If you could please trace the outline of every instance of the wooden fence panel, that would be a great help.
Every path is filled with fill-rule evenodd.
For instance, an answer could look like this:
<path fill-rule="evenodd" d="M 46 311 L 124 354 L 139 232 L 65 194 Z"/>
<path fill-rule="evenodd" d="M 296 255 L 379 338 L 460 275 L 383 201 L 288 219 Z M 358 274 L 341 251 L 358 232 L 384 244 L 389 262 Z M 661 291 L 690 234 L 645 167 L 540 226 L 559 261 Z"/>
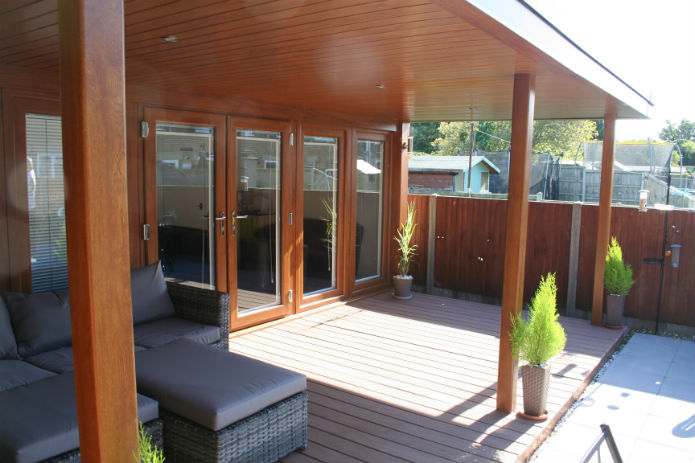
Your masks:
<path fill-rule="evenodd" d="M 493 297 L 501 297 L 504 260 L 504 236 L 506 224 L 506 201 L 498 200 L 484 200 L 461 198 L 439 197 L 437 203 L 436 250 L 434 276 L 435 286 Z"/>
<path fill-rule="evenodd" d="M 661 258 L 664 221 L 665 212 L 652 209 L 643 214 L 633 207 L 613 207 L 611 218 L 611 235 L 617 238 L 623 251 L 625 261 L 632 266 L 635 284 L 626 300 L 625 315 L 651 321 L 656 319 L 660 270 L 659 265 L 645 263 L 644 258 Z M 681 266 L 677 269 L 671 268 L 671 260 L 667 258 L 664 274 L 661 321 L 694 326 L 695 298 L 695 217 L 686 211 L 669 211 L 669 226 L 676 224 L 680 231 L 679 243 L 683 245 L 681 252 Z M 586 205 L 582 207 L 582 217 L 577 292 L 577 308 L 591 311 L 591 305 L 598 206 Z"/>
<path fill-rule="evenodd" d="M 551 272 L 556 274 L 557 294 L 558 306 L 563 307 L 567 298 L 567 294 L 572 215 L 572 205 L 564 203 L 532 202 L 529 205 L 529 223 L 526 256 L 524 293 L 524 301 L 530 301 L 536 290 L 541 277 Z"/>
<path fill-rule="evenodd" d="M 661 314 L 661 320 L 684 325 L 695 326 L 695 214 L 682 211 L 670 211 L 669 216 L 668 228 L 669 226 L 668 243 L 682 245 L 680 252 L 680 266 L 672 269 L 670 257 L 666 259 L 664 278 Z M 677 227 L 678 233 L 674 233 L 673 225 Z"/>
<path fill-rule="evenodd" d="M 507 201 L 448 197 L 438 197 L 437 202 L 437 215 L 434 266 L 435 287 L 499 298 L 502 294 Z M 639 213 L 635 207 L 612 207 L 611 235 L 617 237 L 623 249 L 625 260 L 632 265 L 636 282 L 626 301 L 625 315 L 646 320 L 656 320 L 660 266 L 645 263 L 644 258 L 661 258 L 661 251 L 665 212 L 651 209 L 646 213 Z M 528 302 L 533 295 L 541 275 L 555 271 L 558 288 L 558 304 L 562 307 L 566 301 L 569 272 L 569 247 L 571 235 L 572 203 L 531 202 L 529 206 L 529 227 L 524 299 Z M 667 258 L 664 274 L 661 321 L 695 326 L 695 215 L 684 211 L 669 211 L 669 244 L 675 239 L 681 245 L 680 268 L 671 268 L 671 260 Z M 577 309 L 591 310 L 593 276 L 598 206 L 583 205 L 580 233 L 576 304 Z M 427 196 L 410 196 L 418 202 L 418 227 L 419 267 L 415 270 L 417 282 L 424 283 L 427 245 Z M 672 225 L 676 225 L 679 232 L 676 239 Z"/>
<path fill-rule="evenodd" d="M 425 285 L 427 276 L 428 242 L 429 196 L 425 195 L 408 195 L 408 203 L 413 202 L 415 207 L 415 219 L 416 227 L 413 242 L 417 247 L 415 253 L 414 261 L 411 265 L 411 273 L 414 278 L 414 283 L 420 285 Z"/>

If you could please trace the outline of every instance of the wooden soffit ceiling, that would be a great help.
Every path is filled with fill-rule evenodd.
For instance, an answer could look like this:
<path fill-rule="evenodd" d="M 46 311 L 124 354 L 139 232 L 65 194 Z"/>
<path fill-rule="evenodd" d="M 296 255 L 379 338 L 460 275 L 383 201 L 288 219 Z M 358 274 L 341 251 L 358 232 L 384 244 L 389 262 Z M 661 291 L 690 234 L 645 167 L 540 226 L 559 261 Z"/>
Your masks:
<path fill-rule="evenodd" d="M 510 119 L 514 73 L 536 72 L 536 118 L 602 118 L 608 99 L 616 98 L 619 118 L 644 118 L 646 101 L 609 72 L 591 64 L 545 25 L 529 20 L 530 11 L 518 0 L 489 1 L 435 0 L 390 0 L 380 1 L 328 0 L 242 0 L 126 0 L 124 17 L 127 84 L 210 96 L 239 97 L 315 110 L 364 115 L 392 120 L 417 121 Z M 0 7 L 0 66 L 25 68 L 47 74 L 59 72 L 56 0 L 23 1 L 11 0 Z M 165 42 L 163 37 L 176 37 L 178 42 Z"/>

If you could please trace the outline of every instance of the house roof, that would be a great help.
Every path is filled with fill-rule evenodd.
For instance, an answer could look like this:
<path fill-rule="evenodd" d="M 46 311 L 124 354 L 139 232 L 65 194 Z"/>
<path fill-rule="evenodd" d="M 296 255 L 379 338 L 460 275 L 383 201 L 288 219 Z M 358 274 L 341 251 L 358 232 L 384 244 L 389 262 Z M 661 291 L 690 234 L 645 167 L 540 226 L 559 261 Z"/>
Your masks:
<path fill-rule="evenodd" d="M 473 167 L 481 163 L 486 166 L 489 170 L 495 173 L 500 173 L 500 169 L 484 156 L 473 156 L 472 160 L 469 160 L 469 156 L 465 155 L 461 156 L 415 156 L 408 159 L 408 168 L 409 172 L 427 172 L 441 171 L 445 172 L 450 171 L 467 172 L 469 167 L 469 161 Z"/>
<path fill-rule="evenodd" d="M 128 90 L 133 95 L 136 88 L 155 96 L 158 89 L 219 98 L 247 98 L 263 103 L 285 104 L 305 110 L 361 115 L 388 121 L 502 120 L 511 118 L 514 74 L 535 72 L 535 119 L 570 118 L 603 118 L 606 106 L 615 99 L 618 118 L 644 118 L 650 102 L 586 53 L 521 0 L 369 0 L 357 3 L 349 0 L 313 1 L 300 0 L 225 2 L 206 0 L 168 1 L 170 0 L 125 1 L 125 49 Z M 58 33 L 56 0 L 39 0 L 30 2 L 3 2 L 0 12 L 0 80 L 15 78 L 21 86 L 20 69 L 47 82 L 58 79 Z M 163 41 L 168 37 L 179 41 Z"/>

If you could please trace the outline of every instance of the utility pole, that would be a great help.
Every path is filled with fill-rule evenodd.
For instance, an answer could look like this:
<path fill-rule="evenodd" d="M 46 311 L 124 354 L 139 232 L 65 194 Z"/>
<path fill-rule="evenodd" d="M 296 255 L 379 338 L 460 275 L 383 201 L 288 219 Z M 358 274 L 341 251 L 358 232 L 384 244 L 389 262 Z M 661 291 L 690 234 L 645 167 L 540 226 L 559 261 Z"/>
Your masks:
<path fill-rule="evenodd" d="M 471 197 L 471 186 L 472 164 L 472 159 L 474 150 L 475 140 L 475 122 L 470 122 L 470 142 L 469 161 L 469 165 L 467 181 L 467 186 L 468 196 Z"/>

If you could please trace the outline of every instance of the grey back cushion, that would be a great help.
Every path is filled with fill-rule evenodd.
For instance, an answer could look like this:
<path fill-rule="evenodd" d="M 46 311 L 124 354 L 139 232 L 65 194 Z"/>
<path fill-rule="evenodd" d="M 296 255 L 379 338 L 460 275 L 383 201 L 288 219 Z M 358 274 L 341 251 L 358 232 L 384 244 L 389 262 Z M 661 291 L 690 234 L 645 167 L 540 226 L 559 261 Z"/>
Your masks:
<path fill-rule="evenodd" d="M 15 335 L 18 354 L 23 357 L 28 356 L 71 345 L 72 339 L 68 290 L 54 292 L 30 294 L 16 293 L 6 293 L 5 298 Z"/>
<path fill-rule="evenodd" d="M 2 295 L 0 295 L 0 360 L 7 359 L 18 359 L 16 342 L 11 323 L 9 314 L 6 308 Z"/>
<path fill-rule="evenodd" d="M 166 284 L 160 262 L 138 269 L 131 271 L 131 284 L 133 316 L 133 323 L 137 325 L 145 322 L 175 315 L 175 309 L 168 293 Z"/>

